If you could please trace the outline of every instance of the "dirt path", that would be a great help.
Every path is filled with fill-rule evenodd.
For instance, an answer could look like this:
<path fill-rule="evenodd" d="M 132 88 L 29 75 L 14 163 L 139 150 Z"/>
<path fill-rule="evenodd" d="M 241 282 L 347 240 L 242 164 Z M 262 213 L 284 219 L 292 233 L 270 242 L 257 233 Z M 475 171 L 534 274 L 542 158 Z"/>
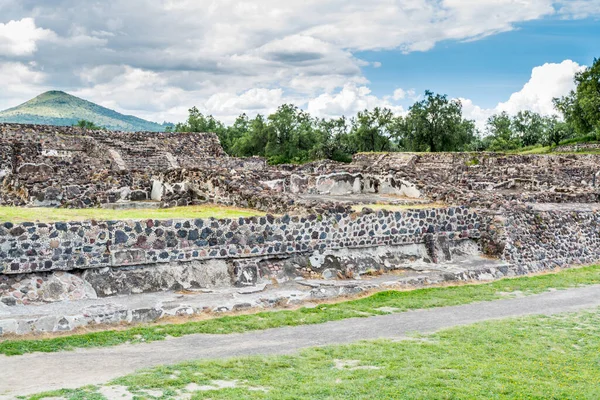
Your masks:
<path fill-rule="evenodd" d="M 11 399 L 16 396 L 63 388 L 74 388 L 92 384 L 100 384 L 143 368 L 166 364 L 172 364 L 190 360 L 220 358 L 261 354 L 288 354 L 307 347 L 347 343 L 363 340 L 386 338 L 401 338 L 413 332 L 427 333 L 445 328 L 493 319 L 539 314 L 547 315 L 593 308 L 600 306 L 600 285 L 557 291 L 527 297 L 416 311 L 366 318 L 350 319 L 317 325 L 279 328 L 242 334 L 220 335 L 191 335 L 180 338 L 150 343 L 56 353 L 39 353 L 13 357 L 0 356 L 0 399 Z"/>

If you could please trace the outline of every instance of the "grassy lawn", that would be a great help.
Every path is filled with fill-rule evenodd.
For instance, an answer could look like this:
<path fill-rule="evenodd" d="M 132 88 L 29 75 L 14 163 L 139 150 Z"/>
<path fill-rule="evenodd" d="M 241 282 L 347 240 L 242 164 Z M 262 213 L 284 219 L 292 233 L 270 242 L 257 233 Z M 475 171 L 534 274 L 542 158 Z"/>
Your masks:
<path fill-rule="evenodd" d="M 552 274 L 501 280 L 486 284 L 421 289 L 409 291 L 391 291 L 381 292 L 365 298 L 333 304 L 323 304 L 313 308 L 303 308 L 295 310 L 261 312 L 254 314 L 228 316 L 200 321 L 193 321 L 180 324 L 139 326 L 124 330 L 114 330 L 35 340 L 16 340 L 8 339 L 0 342 L 0 354 L 11 355 L 18 355 L 35 352 L 52 352 L 82 348 L 114 346 L 120 344 L 146 342 L 162 340 L 169 336 L 178 337 L 185 335 L 201 333 L 220 334 L 237 333 L 286 326 L 292 326 L 322 323 L 349 318 L 363 317 L 410 310 L 465 304 L 481 301 L 489 301 L 519 295 L 529 295 L 546 291 L 550 289 L 561 289 L 583 285 L 600 284 L 600 265 L 582 268 L 566 270 Z"/>
<path fill-rule="evenodd" d="M 115 380 L 104 386 L 54 392 L 30 397 L 34 400 L 60 396 L 67 399 L 93 399 L 118 398 L 114 393 L 126 394 L 138 399 L 419 399 L 600 399 L 600 311 L 594 311 L 545 317 L 530 317 L 489 322 L 445 330 L 431 335 L 414 337 L 409 340 L 397 342 L 387 341 L 366 342 L 350 345 L 308 349 L 295 356 L 255 357 L 218 361 L 190 362 L 174 366 L 154 368 Z"/>
<path fill-rule="evenodd" d="M 160 209 L 146 209 L 116 210 L 97 208 L 77 209 L 45 208 L 12 207 L 0 206 L 0 222 L 11 222 L 15 223 L 36 221 L 43 222 L 56 222 L 90 220 L 133 220 L 156 219 L 176 219 L 229 218 L 246 217 L 264 215 L 261 211 L 210 204 L 203 205 Z"/>

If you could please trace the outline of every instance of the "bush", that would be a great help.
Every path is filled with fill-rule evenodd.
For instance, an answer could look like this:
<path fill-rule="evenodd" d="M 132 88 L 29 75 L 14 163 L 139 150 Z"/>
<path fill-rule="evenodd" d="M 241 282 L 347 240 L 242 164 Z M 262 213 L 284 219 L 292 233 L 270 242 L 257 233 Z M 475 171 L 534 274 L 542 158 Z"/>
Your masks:
<path fill-rule="evenodd" d="M 585 143 L 594 142 L 599 140 L 596 133 L 594 132 L 595 133 L 591 133 L 584 136 L 575 137 L 567 139 L 560 141 L 559 145 L 565 145 L 581 143 Z"/>

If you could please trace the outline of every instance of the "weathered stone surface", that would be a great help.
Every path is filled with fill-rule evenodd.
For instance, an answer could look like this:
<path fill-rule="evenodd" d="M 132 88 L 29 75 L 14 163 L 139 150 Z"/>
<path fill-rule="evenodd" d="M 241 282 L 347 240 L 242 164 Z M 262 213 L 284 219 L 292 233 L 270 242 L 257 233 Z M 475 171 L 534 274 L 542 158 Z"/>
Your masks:
<path fill-rule="evenodd" d="M 103 297 L 170 290 L 184 290 L 230 286 L 230 278 L 227 265 L 224 261 L 215 260 L 206 262 L 198 261 L 166 264 L 148 267 L 117 268 L 107 268 L 88 270 L 83 273 L 82 277 L 95 291 L 99 297 Z"/>
<path fill-rule="evenodd" d="M 97 298 L 96 293 L 90 284 L 85 281 L 75 274 L 60 272 L 47 273 L 20 275 L 12 276 L 0 275 L 0 301 L 4 304 L 11 306 L 13 305 L 60 302 L 60 301 L 73 300 L 93 299 Z"/>

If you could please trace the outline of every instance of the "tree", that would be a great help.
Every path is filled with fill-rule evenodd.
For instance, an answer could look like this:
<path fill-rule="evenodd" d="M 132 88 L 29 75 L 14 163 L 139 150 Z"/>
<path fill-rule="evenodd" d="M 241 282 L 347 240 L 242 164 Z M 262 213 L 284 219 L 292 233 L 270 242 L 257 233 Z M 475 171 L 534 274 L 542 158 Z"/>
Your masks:
<path fill-rule="evenodd" d="M 80 128 L 91 130 L 101 130 L 106 128 L 97 125 L 90 121 L 81 119 L 74 126 L 76 126 Z"/>
<path fill-rule="evenodd" d="M 206 116 L 195 107 L 192 107 L 189 111 L 189 115 L 187 121 L 184 123 L 177 123 L 174 129 L 175 132 L 207 132 L 216 133 L 220 140 L 225 151 L 229 152 L 229 142 L 226 136 L 227 131 L 223 123 L 217 120 L 211 115 Z"/>
<path fill-rule="evenodd" d="M 391 134 L 389 130 L 390 125 L 394 117 L 390 109 L 377 107 L 373 111 L 365 110 L 357 113 L 357 117 L 351 120 L 351 134 L 356 150 L 360 152 L 371 152 L 392 151 L 392 143 L 390 139 Z"/>
<path fill-rule="evenodd" d="M 555 145 L 559 145 L 562 140 L 569 138 L 572 134 L 572 130 L 569 124 L 563 121 L 559 121 L 557 117 L 555 116 L 549 118 L 548 121 L 544 139 L 544 144 L 548 146 Z"/>
<path fill-rule="evenodd" d="M 357 151 L 355 144 L 349 134 L 349 128 L 347 119 L 343 116 L 336 119 L 321 119 L 316 121 L 315 133 L 317 138 L 315 145 L 312 150 L 310 155 L 311 159 L 329 159 L 341 162 L 350 162 L 353 154 Z"/>
<path fill-rule="evenodd" d="M 521 145 L 520 138 L 513 132 L 512 128 L 513 124 L 511 118 L 506 111 L 501 113 L 493 115 L 488 119 L 486 127 L 488 135 L 491 137 L 490 150 L 495 151 L 501 151 L 518 149 Z"/>
<path fill-rule="evenodd" d="M 275 164 L 292 162 L 297 163 L 309 161 L 309 154 L 315 143 L 315 138 L 313 130 L 313 126 L 314 122 L 308 113 L 291 104 L 284 104 L 278 108 L 275 113 L 269 115 L 268 119 L 266 154 L 270 161 Z"/>
<path fill-rule="evenodd" d="M 563 115 L 564 119 L 579 137 L 591 133 L 595 131 L 600 133 L 600 59 L 595 59 L 592 66 L 575 74 L 574 81 L 576 85 L 576 89 L 572 91 L 566 96 L 554 99 L 554 105 Z"/>
<path fill-rule="evenodd" d="M 519 111 L 515 117 L 513 118 L 511 127 L 515 135 L 519 137 L 523 146 L 532 146 L 540 143 L 544 139 L 544 135 L 546 128 L 546 119 L 539 114 L 528 110 L 524 111 Z"/>
<path fill-rule="evenodd" d="M 240 140 L 243 137 L 247 134 L 250 128 L 250 121 L 247 115 L 244 113 L 236 118 L 236 119 L 232 126 L 226 127 L 221 140 L 223 147 L 229 149 L 231 155 L 237 155 L 235 146 Z M 224 145 L 223 142 L 227 142 Z"/>
<path fill-rule="evenodd" d="M 247 130 L 233 143 L 230 154 L 241 157 L 245 157 L 257 155 L 258 156 L 265 156 L 265 149 L 267 145 L 267 124 L 264 117 L 259 114 L 256 117 L 248 122 Z"/>
<path fill-rule="evenodd" d="M 444 151 L 454 151 L 462 149 L 469 143 L 475 139 L 475 124 L 462 118 L 462 103 L 458 100 L 449 100 L 446 95 L 435 94 L 430 91 L 426 91 L 424 100 L 416 102 L 410 109 L 409 113 L 403 125 L 403 136 L 402 140 L 407 147 L 414 151 L 429 151 L 433 152 Z"/>

